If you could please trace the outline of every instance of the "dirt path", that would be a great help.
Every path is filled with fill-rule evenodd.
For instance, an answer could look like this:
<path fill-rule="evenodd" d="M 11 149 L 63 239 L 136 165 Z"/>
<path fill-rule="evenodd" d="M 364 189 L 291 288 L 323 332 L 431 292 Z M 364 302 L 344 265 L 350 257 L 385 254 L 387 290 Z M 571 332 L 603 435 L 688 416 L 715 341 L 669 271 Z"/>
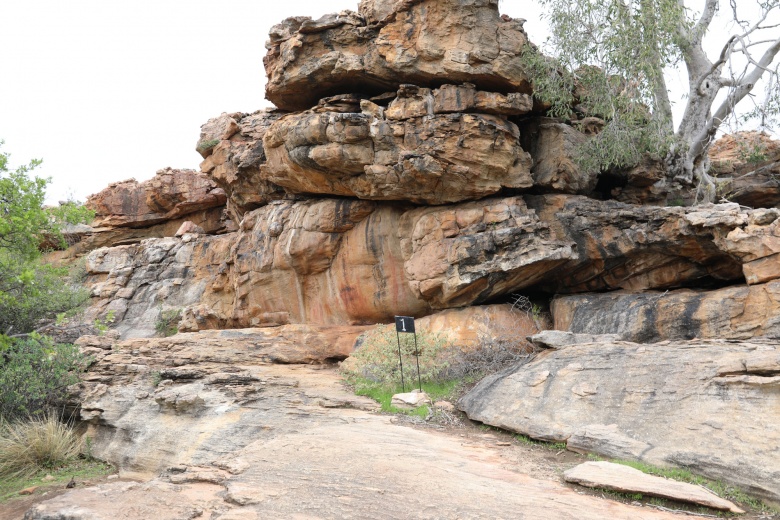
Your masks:
<path fill-rule="evenodd" d="M 482 519 L 657 519 L 684 518 L 679 515 L 604 499 L 562 484 L 559 473 L 583 460 L 577 454 L 526 445 L 513 437 L 471 426 L 445 428 L 416 424 L 407 418 L 373 413 L 374 403 L 351 395 L 341 384 L 336 371 L 303 366 L 267 366 L 242 367 L 266 378 L 285 382 L 244 405 L 241 413 L 255 421 L 249 441 L 236 443 L 223 434 L 222 451 L 213 446 L 181 464 L 170 464 L 162 475 L 149 475 L 140 482 L 106 481 L 53 496 L 37 496 L 38 504 L 24 502 L 24 509 L 30 508 L 25 520 L 97 520 L 185 519 L 236 520 L 269 518 Z M 22 508 L 10 503 L 0 505 L 0 519 L 12 520 L 22 517 Z M 150 440 L 150 436 L 138 427 L 136 434 Z M 179 427 L 168 417 L 171 429 Z M 182 440 L 189 433 L 181 430 Z"/>

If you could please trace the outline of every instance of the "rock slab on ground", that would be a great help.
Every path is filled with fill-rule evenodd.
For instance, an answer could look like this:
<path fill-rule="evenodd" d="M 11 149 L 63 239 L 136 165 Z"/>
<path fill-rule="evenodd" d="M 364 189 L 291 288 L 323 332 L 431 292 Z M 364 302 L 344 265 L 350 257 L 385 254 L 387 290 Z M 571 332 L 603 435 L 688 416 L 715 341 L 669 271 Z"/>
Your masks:
<path fill-rule="evenodd" d="M 601 488 L 631 494 L 636 493 L 696 504 L 723 511 L 727 511 L 738 514 L 746 512 L 729 501 L 723 499 L 703 487 L 647 474 L 629 466 L 602 461 L 589 461 L 564 472 L 565 481 L 593 488 Z"/>
<path fill-rule="evenodd" d="M 617 458 L 640 460 L 654 465 L 684 467 L 695 473 L 730 483 L 773 502 L 780 502 L 780 391 L 780 349 L 776 342 L 733 342 L 713 341 L 663 342 L 647 345 L 624 342 L 600 342 L 544 351 L 531 361 L 486 378 L 460 400 L 459 406 L 471 419 L 540 439 L 566 442 L 569 449 Z"/>

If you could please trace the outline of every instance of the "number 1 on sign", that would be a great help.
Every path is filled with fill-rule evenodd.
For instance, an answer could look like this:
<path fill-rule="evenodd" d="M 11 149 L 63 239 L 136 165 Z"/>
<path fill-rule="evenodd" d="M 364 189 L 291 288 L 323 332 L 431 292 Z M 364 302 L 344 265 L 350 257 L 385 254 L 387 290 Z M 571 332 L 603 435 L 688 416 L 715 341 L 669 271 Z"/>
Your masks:
<path fill-rule="evenodd" d="M 396 331 L 400 333 L 415 333 L 415 326 L 414 317 L 406 316 L 395 316 Z"/>

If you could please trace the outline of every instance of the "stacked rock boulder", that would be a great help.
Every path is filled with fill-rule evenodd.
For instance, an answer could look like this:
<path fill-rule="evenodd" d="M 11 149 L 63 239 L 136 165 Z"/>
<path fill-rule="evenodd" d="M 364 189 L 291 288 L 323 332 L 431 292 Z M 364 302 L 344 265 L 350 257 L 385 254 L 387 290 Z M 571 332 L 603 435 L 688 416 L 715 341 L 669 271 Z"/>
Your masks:
<path fill-rule="evenodd" d="M 576 333 L 608 334 L 612 358 L 660 365 L 645 372 L 657 375 L 693 337 L 743 340 L 780 335 L 780 208 L 753 209 L 733 203 L 687 207 L 649 204 L 663 176 L 649 163 L 620 174 L 621 186 L 614 187 L 615 172 L 583 171 L 574 159 L 577 147 L 601 129 L 601 120 L 561 121 L 545 117 L 545 108 L 533 99 L 533 81 L 522 68 L 522 50 L 529 44 L 522 21 L 499 15 L 498 0 L 362 0 L 357 12 L 287 19 L 272 29 L 264 62 L 268 78 L 266 97 L 279 108 L 221 115 L 204 123 L 196 148 L 203 158 L 200 173 L 190 172 L 186 191 L 169 170 L 143 186 L 122 184 L 91 200 L 102 221 L 122 229 L 150 228 L 169 218 L 191 220 L 190 231 L 141 240 L 137 234 L 88 253 L 86 264 L 93 296 L 92 317 L 111 313 L 123 338 L 153 336 L 155 322 L 164 310 L 181 310 L 180 330 L 306 326 L 326 338 L 341 327 L 391 322 L 394 314 L 421 317 L 462 308 L 505 302 L 514 293 L 548 294 L 556 328 Z M 563 440 L 590 432 L 589 441 L 576 444 L 585 450 L 649 460 L 654 463 L 684 465 L 695 458 L 698 471 L 737 482 L 772 500 L 780 500 L 780 488 L 757 480 L 780 482 L 780 451 L 761 452 L 768 469 L 740 472 L 737 466 L 756 462 L 738 457 L 705 462 L 716 448 L 710 442 L 673 450 L 654 433 L 645 435 L 650 420 L 618 422 L 620 384 L 599 385 L 597 375 L 561 387 L 592 407 L 607 402 L 610 413 L 551 416 L 547 426 L 527 418 L 538 410 L 555 406 L 545 389 L 565 370 L 606 374 L 607 360 L 589 355 L 602 347 L 594 341 L 540 355 L 529 372 L 520 366 L 478 387 L 460 405 L 469 417 L 541 438 Z M 764 366 L 736 373 L 712 363 L 705 378 L 721 388 L 760 384 L 761 390 L 739 393 L 767 417 L 754 426 L 764 432 L 778 415 L 777 349 L 764 341 L 724 347 L 730 367 L 741 354 L 760 351 Z M 657 357 L 614 337 L 632 341 L 678 341 Z M 707 409 L 727 414 L 723 391 L 693 390 L 698 399 L 720 401 Z M 632 390 L 637 396 L 665 391 L 657 377 Z M 702 416 L 673 424 L 690 430 L 720 423 Z M 718 343 L 697 343 L 689 348 L 704 356 L 718 356 Z M 658 414 L 674 405 L 668 400 L 639 410 Z M 675 386 L 685 387 L 688 377 L 675 369 Z M 521 383 L 522 391 L 506 387 L 502 378 Z M 522 409 L 510 403 L 516 398 L 529 405 Z M 627 448 L 609 450 L 610 439 Z M 182 196 L 160 196 L 168 190 Z"/>

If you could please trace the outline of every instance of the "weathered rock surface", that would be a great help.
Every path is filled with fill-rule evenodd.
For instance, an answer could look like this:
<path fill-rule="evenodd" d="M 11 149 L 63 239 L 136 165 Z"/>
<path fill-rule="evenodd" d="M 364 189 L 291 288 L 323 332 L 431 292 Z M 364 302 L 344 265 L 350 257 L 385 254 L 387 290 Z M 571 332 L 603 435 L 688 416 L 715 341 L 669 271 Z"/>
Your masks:
<path fill-rule="evenodd" d="M 748 284 L 757 284 L 780 278 L 780 209 L 757 209 L 746 215 L 741 215 L 732 221 L 737 225 L 730 231 L 719 226 L 724 222 L 716 221 L 705 225 L 714 228 L 715 243 L 723 250 L 738 258 L 743 265 L 743 273 Z M 699 214 L 694 212 L 685 217 L 695 224 L 709 219 L 709 217 L 701 218 Z"/>
<path fill-rule="evenodd" d="M 611 201 L 599 201 L 581 196 L 545 195 L 526 198 L 529 207 L 535 210 L 540 220 L 549 224 L 552 236 L 559 240 L 573 243 L 576 256 L 553 273 L 548 274 L 550 292 L 575 293 L 595 290 L 671 288 L 705 279 L 739 281 L 742 277 L 742 266 L 735 256 L 721 249 L 713 240 L 713 235 L 724 236 L 738 228 L 746 226 L 751 215 L 734 204 L 699 206 L 695 208 L 638 206 Z"/>
<path fill-rule="evenodd" d="M 720 195 L 731 201 L 754 208 L 763 207 L 780 207 L 780 141 L 772 140 L 768 135 L 753 131 L 747 131 L 724 136 L 713 144 L 709 152 L 709 158 L 711 162 L 711 174 L 716 176 Z"/>
<path fill-rule="evenodd" d="M 365 324 L 391 321 L 395 314 L 423 316 L 431 311 L 480 303 L 530 287 L 543 287 L 555 293 L 611 289 L 673 288 L 703 280 L 741 280 L 744 272 L 754 280 L 772 279 L 780 270 L 772 263 L 778 243 L 774 210 L 741 211 L 736 204 L 691 208 L 656 208 L 599 202 L 582 196 L 548 195 L 492 198 L 457 205 L 415 208 L 403 205 L 344 199 L 276 201 L 246 214 L 239 232 L 216 237 L 191 234 L 92 252 L 86 262 L 94 297 L 90 320 L 112 309 L 124 337 L 150 336 L 161 310 L 183 310 L 181 330 L 278 325 L 289 323 L 336 324 Z"/>
<path fill-rule="evenodd" d="M 412 290 L 435 308 L 455 307 L 483 301 L 542 281 L 554 268 L 575 257 L 570 242 L 556 239 L 548 223 L 540 220 L 521 197 L 495 198 L 443 208 L 429 207 L 411 210 L 404 214 L 401 220 L 398 234 L 405 261 L 405 269 Z"/>
<path fill-rule="evenodd" d="M 390 416 L 367 413 L 378 405 L 346 390 L 332 368 L 308 365 L 269 365 L 263 360 L 273 341 L 252 346 L 253 338 L 269 332 L 256 330 L 182 335 L 184 341 L 174 338 L 114 343 L 101 336 L 89 340 L 99 357 L 81 388 L 83 418 L 87 420 L 95 454 L 118 464 L 122 476 L 154 480 L 136 483 L 119 482 L 75 490 L 35 505 L 24 518 L 38 520 L 115 518 L 118 511 L 128 520 L 195 517 L 234 520 L 295 517 L 338 518 L 349 516 L 386 519 L 414 516 L 454 518 L 576 518 L 669 519 L 681 517 L 579 494 L 559 483 L 553 472 L 538 479 L 525 475 L 536 467 L 512 447 L 499 448 L 426 429 L 411 428 L 396 424 Z M 422 493 L 408 493 L 410 466 L 436 484 Z M 209 348 L 198 348 L 200 335 L 208 340 Z"/>
<path fill-rule="evenodd" d="M 195 149 L 205 158 L 201 165 L 201 170 L 227 194 L 229 213 L 238 223 L 244 213 L 261 206 L 272 200 L 282 199 L 285 194 L 281 188 L 268 181 L 261 169 L 267 160 L 262 141 L 265 134 L 272 123 L 281 117 L 283 113 L 271 110 L 262 110 L 250 114 L 236 113 L 230 114 L 224 113 L 218 117 L 211 119 L 201 127 L 201 133 Z"/>
<path fill-rule="evenodd" d="M 528 340 L 534 345 L 541 348 L 561 349 L 573 345 L 601 342 L 601 341 L 610 342 L 621 341 L 622 337 L 618 334 L 593 334 L 574 332 L 559 330 L 543 330 L 528 337 Z"/>
<path fill-rule="evenodd" d="M 349 92 L 376 94 L 397 89 L 400 84 L 414 84 L 427 87 L 451 83 L 469 82 L 486 91 L 530 93 L 530 81 L 520 65 L 520 53 L 527 40 L 521 20 L 502 19 L 499 15 L 497 0 L 437 0 L 406 1 L 394 2 L 365 0 L 359 5 L 360 14 L 349 11 L 324 16 L 316 21 L 306 17 L 289 18 L 271 29 L 264 62 L 267 76 L 266 97 L 283 110 L 304 110 L 310 108 L 322 97 Z"/>
<path fill-rule="evenodd" d="M 565 472 L 563 477 L 566 481 L 588 487 L 605 489 L 632 494 L 636 493 L 706 506 L 715 509 L 739 514 L 746 512 L 729 501 L 721 498 L 705 488 L 695 485 L 646 474 L 636 469 L 624 465 L 601 461 L 591 461 L 579 465 Z"/>
<path fill-rule="evenodd" d="M 763 336 L 773 338 L 780 338 L 780 282 L 750 286 L 736 286 L 710 291 L 692 290 L 686 289 L 668 292 L 634 292 L 618 291 L 609 293 L 557 296 L 551 303 L 555 329 L 581 334 L 615 334 L 626 340 L 640 343 L 698 338 L 711 339 L 747 339 Z"/>
<path fill-rule="evenodd" d="M 448 86 L 434 91 L 405 85 L 386 109 L 365 100 L 351 112 L 313 110 L 285 116 L 271 125 L 263 138 L 267 162 L 263 171 L 267 180 L 294 193 L 339 195 L 378 200 L 406 200 L 428 204 L 441 204 L 485 197 L 505 188 L 529 188 L 533 183 L 530 173 L 531 158 L 520 146 L 518 126 L 500 117 L 483 113 L 467 114 L 458 111 L 481 106 L 475 100 L 477 94 L 472 88 Z"/>
<path fill-rule="evenodd" d="M 269 410 L 280 406 L 280 388 L 291 389 L 284 398 L 318 407 L 332 400 L 334 406 L 371 407 L 370 401 L 341 392 L 321 392 L 307 398 L 306 393 L 321 390 L 314 370 L 305 370 L 312 380 L 307 382 L 294 372 L 286 372 L 269 363 L 321 363 L 345 358 L 352 350 L 355 338 L 366 328 L 358 327 L 314 327 L 303 324 L 272 328 L 213 331 L 180 334 L 167 338 L 117 341 L 101 337 L 87 336 L 79 340 L 80 347 L 98 360 L 77 390 L 81 419 L 88 422 L 95 455 L 116 464 L 126 473 L 154 474 L 176 464 L 199 464 L 205 459 L 216 460 L 223 454 L 252 444 L 264 430 L 272 437 L 276 433 L 263 427 L 270 414 L 285 414 L 285 409 Z"/>
<path fill-rule="evenodd" d="M 192 170 L 179 170 L 168 168 L 158 171 L 155 177 L 142 183 L 132 180 L 112 184 L 101 192 L 88 198 L 85 205 L 96 212 L 94 227 L 147 227 L 199 211 L 224 205 L 226 201 L 225 192 L 214 184 L 205 176 Z"/>
<path fill-rule="evenodd" d="M 112 326 L 125 337 L 150 337 L 156 335 L 155 325 L 159 320 L 163 311 L 180 311 L 192 306 L 206 304 L 214 317 L 208 329 L 227 325 L 232 312 L 234 298 L 230 286 L 220 288 L 219 284 L 232 245 L 233 235 L 201 236 L 186 235 L 180 238 L 147 239 L 138 244 L 93 250 L 86 258 L 87 284 L 94 299 L 86 313 L 87 320 L 104 319 L 111 313 L 115 322 Z"/>
<path fill-rule="evenodd" d="M 367 201 L 325 199 L 295 203 L 284 201 L 274 202 L 247 215 L 242 224 L 243 233 L 239 235 L 231 253 L 232 280 L 236 297 L 233 317 L 237 323 L 273 322 L 280 323 L 314 323 L 327 324 L 388 322 L 396 314 L 419 316 L 427 313 L 431 307 L 411 290 L 404 271 L 403 259 L 396 234 L 403 210 L 398 206 L 380 205 Z"/>
<path fill-rule="evenodd" d="M 416 320 L 417 329 L 436 334 L 444 334 L 457 346 L 466 350 L 472 349 L 480 344 L 501 343 L 514 346 L 519 350 L 530 347 L 527 337 L 547 327 L 548 323 L 547 317 L 543 315 L 535 316 L 528 312 L 516 309 L 511 304 L 501 304 L 497 305 L 486 305 L 444 310 Z"/>
<path fill-rule="evenodd" d="M 722 341 L 697 341 L 693 342 L 668 342 L 646 345 L 623 342 L 601 342 L 545 351 L 531 361 L 486 378 L 458 403 L 471 419 L 545 440 L 566 441 L 570 450 L 598 453 L 609 457 L 635 459 L 661 466 L 682 466 L 700 474 L 734 484 L 771 501 L 780 502 L 780 432 L 776 427 L 780 411 L 780 347 L 775 343 L 738 343 Z"/>
<path fill-rule="evenodd" d="M 586 134 L 570 126 L 549 118 L 536 118 L 522 126 L 522 145 L 534 158 L 534 163 L 531 171 L 534 182 L 534 186 L 544 191 L 548 191 L 578 194 L 591 194 L 597 185 L 599 171 L 585 171 L 575 162 L 578 150 L 588 138 Z"/>

